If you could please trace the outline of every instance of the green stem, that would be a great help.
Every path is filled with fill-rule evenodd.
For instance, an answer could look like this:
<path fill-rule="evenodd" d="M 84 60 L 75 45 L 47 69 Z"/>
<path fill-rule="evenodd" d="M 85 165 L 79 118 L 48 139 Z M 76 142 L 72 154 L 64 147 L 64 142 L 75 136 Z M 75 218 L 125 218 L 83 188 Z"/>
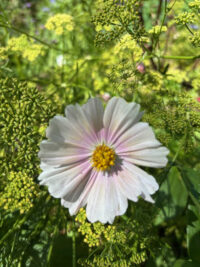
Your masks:
<path fill-rule="evenodd" d="M 1 238 L 0 243 L 0 247 L 1 245 L 15 230 L 20 229 L 20 228 L 28 218 L 31 215 L 32 211 L 33 210 L 29 210 L 29 212 L 27 212 L 27 213 L 24 217 L 17 219 L 17 220 L 9 231 Z M 41 192 L 41 197 L 46 196 L 47 192 L 43 192 L 42 194 Z M 47 197 L 46 201 L 48 200 L 49 202 L 49 198 Z"/>
<path fill-rule="evenodd" d="M 75 224 L 74 222 L 74 226 L 72 238 L 72 254 L 73 252 L 72 259 L 72 266 L 75 267 L 76 267 L 76 243 L 75 228 Z"/>
<path fill-rule="evenodd" d="M 129 218 L 125 215 L 122 215 L 121 217 L 124 221 L 128 221 Z"/>
<path fill-rule="evenodd" d="M 171 7 L 168 7 L 168 12 L 171 11 L 171 10 L 175 4 L 177 0 L 175 0 Z"/>
<path fill-rule="evenodd" d="M 47 266 L 49 267 L 50 265 L 51 258 L 53 249 L 53 247 L 56 235 L 58 231 L 58 226 L 57 224 L 54 230 L 52 240 L 50 244 L 47 256 Z"/>
<path fill-rule="evenodd" d="M 89 90 L 90 89 L 82 85 L 74 83 L 70 83 L 66 85 L 68 86 L 72 86 L 80 88 L 85 90 Z"/>
<path fill-rule="evenodd" d="M 160 30 L 155 43 L 154 47 L 156 50 L 156 47 L 159 41 L 159 39 L 162 29 L 163 26 L 167 15 L 167 0 L 165 0 L 164 5 L 164 15 L 161 23 Z"/>
<path fill-rule="evenodd" d="M 169 59 L 186 60 L 193 60 L 199 58 L 200 58 L 200 55 L 196 55 L 198 56 L 160 56 L 160 58 Z"/>
<path fill-rule="evenodd" d="M 63 53 L 67 53 L 67 51 L 64 51 L 61 49 L 46 42 L 42 40 L 37 37 L 26 32 L 13 26 L 8 25 L 4 24 L 0 24 L 0 27 L 2 27 L 18 32 L 24 34 L 28 37 L 33 39 L 38 42 L 52 49 L 59 51 Z"/>
<path fill-rule="evenodd" d="M 194 34 L 191 30 L 187 24 L 185 24 L 185 26 L 189 32 L 193 35 L 194 35 Z"/>
<path fill-rule="evenodd" d="M 13 233 L 16 229 L 20 228 L 21 225 L 26 221 L 30 214 L 28 213 L 21 219 L 22 220 L 18 219 L 10 230 L 1 238 L 0 243 L 0 247 L 2 243 L 6 240 L 9 235 Z"/>

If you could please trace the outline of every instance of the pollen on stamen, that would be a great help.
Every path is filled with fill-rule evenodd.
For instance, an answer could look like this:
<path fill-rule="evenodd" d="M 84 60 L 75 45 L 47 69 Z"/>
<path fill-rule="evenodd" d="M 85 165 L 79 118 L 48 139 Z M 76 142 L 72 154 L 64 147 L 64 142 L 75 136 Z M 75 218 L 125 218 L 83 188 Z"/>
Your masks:
<path fill-rule="evenodd" d="M 94 151 L 91 160 L 93 168 L 94 167 L 99 171 L 104 171 L 109 170 L 113 165 L 114 167 L 115 161 L 115 157 L 116 157 L 115 153 L 113 149 L 104 144 L 100 145 L 98 145 Z"/>

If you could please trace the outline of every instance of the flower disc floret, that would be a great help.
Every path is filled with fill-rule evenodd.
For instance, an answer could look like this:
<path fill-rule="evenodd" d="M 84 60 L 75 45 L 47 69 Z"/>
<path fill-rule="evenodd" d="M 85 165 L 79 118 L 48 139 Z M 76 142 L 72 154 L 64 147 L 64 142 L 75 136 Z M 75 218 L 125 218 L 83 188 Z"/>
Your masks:
<path fill-rule="evenodd" d="M 113 166 L 114 166 L 115 158 L 115 153 L 113 149 L 109 147 L 104 144 L 100 145 L 98 145 L 93 153 L 91 161 L 92 161 L 92 166 L 96 168 L 99 171 L 105 171 L 110 169 L 112 165 Z"/>

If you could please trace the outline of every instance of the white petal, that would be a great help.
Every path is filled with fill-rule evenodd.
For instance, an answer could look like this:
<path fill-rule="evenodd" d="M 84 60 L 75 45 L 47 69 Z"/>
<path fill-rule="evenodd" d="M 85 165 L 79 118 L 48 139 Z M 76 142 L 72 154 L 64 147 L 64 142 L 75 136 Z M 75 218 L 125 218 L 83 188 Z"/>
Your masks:
<path fill-rule="evenodd" d="M 147 189 L 149 193 L 150 194 L 154 194 L 159 188 L 159 186 L 154 177 L 150 175 L 138 167 L 132 164 L 127 164 L 126 162 L 126 166 L 129 171 L 133 174 L 138 177 L 140 181 Z"/>
<path fill-rule="evenodd" d="M 123 165 L 123 170 L 118 173 L 118 183 L 119 189 L 124 196 L 133 201 L 136 202 L 138 201 L 138 197 L 141 196 L 142 192 L 142 187 L 139 179 L 134 175 L 126 168 Z"/>
<path fill-rule="evenodd" d="M 49 125 L 46 130 L 46 134 L 47 138 L 48 138 L 53 141 L 60 143 L 65 143 L 68 138 L 68 134 L 69 128 L 68 121 L 65 117 L 57 115 L 57 116 L 54 117 L 49 121 Z"/>
<path fill-rule="evenodd" d="M 99 172 L 97 177 L 91 190 L 88 197 L 87 204 L 86 212 L 88 220 L 93 223 L 99 221 L 103 224 L 108 222 L 113 223 L 115 216 L 124 214 L 126 210 L 128 205 L 126 196 L 123 196 L 117 187 L 117 176 L 113 175 L 114 176 L 109 176 L 105 173 Z"/>
<path fill-rule="evenodd" d="M 133 201 L 137 201 L 138 196 L 141 196 L 146 200 L 150 202 L 154 202 L 150 195 L 155 193 L 158 189 L 159 187 L 154 177 L 148 174 L 139 168 L 127 162 L 123 162 L 123 171 L 119 173 L 119 183 L 118 183 L 123 194 L 129 199 Z"/>
<path fill-rule="evenodd" d="M 38 179 L 41 181 L 40 184 L 49 186 L 48 187 L 48 189 L 51 195 L 56 198 L 64 198 L 68 201 L 74 202 L 78 199 L 85 187 L 90 176 L 90 173 L 92 168 L 90 164 L 91 163 L 85 162 L 84 163 L 76 165 L 72 165 L 67 167 L 59 167 L 55 168 L 51 167 L 48 171 L 47 169 L 41 173 Z"/>
<path fill-rule="evenodd" d="M 94 136 L 94 133 L 90 134 L 86 133 L 84 129 L 84 122 L 83 120 L 82 125 L 77 125 L 75 121 L 72 118 L 70 119 L 58 115 L 56 116 L 50 120 L 49 125 L 46 130 L 46 135 L 48 139 L 56 143 L 65 144 L 72 144 L 79 147 L 86 147 L 91 148 L 91 144 L 93 144 L 96 139 L 96 136 Z"/>
<path fill-rule="evenodd" d="M 104 109 L 101 100 L 98 98 L 90 98 L 87 103 L 82 106 L 83 109 L 90 124 L 95 130 L 97 132 L 99 132 L 103 127 L 103 121 Z"/>
<path fill-rule="evenodd" d="M 160 146 L 161 144 L 155 137 L 154 133 L 152 129 L 148 124 L 148 123 L 139 122 L 130 128 L 122 135 L 120 137 L 116 142 L 114 146 L 117 154 L 122 154 L 120 153 L 138 150 L 145 148 L 151 147 L 151 148 Z"/>
<path fill-rule="evenodd" d="M 66 116 L 70 122 L 73 122 L 73 127 L 78 131 L 83 131 L 84 135 L 85 136 L 89 135 L 94 139 L 92 140 L 98 142 L 97 134 L 103 127 L 103 114 L 104 112 L 103 107 L 101 101 L 97 98 L 92 98 L 84 105 L 82 107 L 77 104 L 75 105 L 70 105 L 66 107 L 65 112 Z"/>
<path fill-rule="evenodd" d="M 156 139 L 152 129 L 147 123 L 139 122 L 129 129 L 118 139 L 114 145 L 117 155 L 122 158 L 137 165 L 147 166 L 152 167 L 164 167 L 167 163 L 167 157 L 166 157 L 169 152 L 167 148 L 161 147 L 161 143 Z"/>
<path fill-rule="evenodd" d="M 148 148 L 135 151 L 131 152 L 123 153 L 123 157 L 121 154 L 121 157 L 127 161 L 137 165 L 145 166 L 150 167 L 158 168 L 165 167 L 168 161 L 167 157 L 166 156 L 168 155 L 169 151 L 167 148 L 163 147 L 159 147 L 157 148 Z"/>
<path fill-rule="evenodd" d="M 107 130 L 107 136 L 106 138 L 108 143 L 112 145 L 118 138 L 132 126 L 139 121 L 142 116 L 143 112 L 139 112 L 140 106 L 139 104 L 133 103 L 127 103 L 124 99 L 115 97 L 113 97 L 108 103 L 106 108 L 105 111 L 103 120 L 104 124 L 104 126 Z"/>
<path fill-rule="evenodd" d="M 86 204 L 89 193 L 90 192 L 95 180 L 97 176 L 97 172 L 93 169 L 92 168 L 90 175 L 90 176 L 85 187 L 77 200 L 74 202 L 67 200 L 66 199 L 66 198 L 61 199 L 61 204 L 65 207 L 69 208 L 69 213 L 72 215 L 78 214 L 77 213 L 82 206 L 83 208 Z"/>
<path fill-rule="evenodd" d="M 66 165 L 78 162 L 80 162 L 89 158 L 90 157 L 92 152 L 85 148 L 74 146 L 75 145 L 65 144 L 55 143 L 47 140 L 43 140 L 40 145 L 40 150 L 38 154 L 39 157 L 44 164 L 47 164 L 53 166 L 57 166 Z"/>

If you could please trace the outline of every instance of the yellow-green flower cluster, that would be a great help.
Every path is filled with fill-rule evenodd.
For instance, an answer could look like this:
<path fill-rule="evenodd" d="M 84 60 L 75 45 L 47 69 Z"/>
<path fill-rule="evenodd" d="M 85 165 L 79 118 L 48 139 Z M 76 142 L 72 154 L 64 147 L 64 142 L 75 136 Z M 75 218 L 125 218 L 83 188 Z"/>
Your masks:
<path fill-rule="evenodd" d="M 159 132 L 158 136 L 157 136 L 162 143 L 166 144 L 167 140 L 171 141 L 172 140 L 183 142 L 183 148 L 189 152 L 196 144 L 195 137 L 195 131 L 200 131 L 200 120 L 199 103 L 193 99 L 188 93 L 179 93 L 166 90 L 165 87 L 158 92 L 156 98 L 153 94 L 148 96 L 146 100 L 145 106 L 149 108 L 148 114 L 144 114 L 143 119 L 148 122 Z M 148 107 L 151 103 L 151 109 Z M 168 99 L 164 96 L 167 95 Z"/>
<path fill-rule="evenodd" d="M 190 2 L 189 5 L 192 9 L 199 11 L 200 9 L 200 1 L 198 0 L 193 1 L 195 2 Z"/>
<path fill-rule="evenodd" d="M 133 60 L 136 62 L 141 58 L 143 52 L 141 48 L 138 46 L 136 42 L 130 34 L 124 34 L 119 41 L 114 47 L 114 54 L 118 56 L 118 57 L 122 57 L 125 58 L 130 57 L 130 53 L 131 55 Z"/>
<path fill-rule="evenodd" d="M 96 25 L 95 31 L 96 30 L 98 32 L 102 30 L 109 31 L 111 31 L 112 28 L 111 25 L 106 26 L 108 25 L 103 26 L 100 24 Z"/>
<path fill-rule="evenodd" d="M 81 224 L 78 230 L 80 232 L 85 236 L 84 241 L 84 242 L 88 244 L 89 247 L 98 246 L 99 244 L 99 238 L 101 233 L 94 233 L 92 230 L 92 224 L 87 222 L 86 221 L 86 213 L 84 209 L 82 208 L 81 208 L 75 220 Z"/>
<path fill-rule="evenodd" d="M 183 81 L 187 81 L 188 83 L 189 79 L 189 78 L 186 71 L 184 70 L 183 70 L 176 68 L 171 67 L 168 71 L 167 74 L 167 79 L 170 80 L 177 81 L 175 82 L 182 83 Z"/>
<path fill-rule="evenodd" d="M 3 192 L 0 195 L 0 206 L 2 206 L 5 210 L 9 210 L 11 212 L 16 211 L 14 210 L 19 210 L 21 214 L 28 211 L 33 205 L 34 200 L 38 195 L 38 189 L 32 178 L 28 176 L 25 172 L 10 172 L 8 176 L 6 187 L 5 187 Z"/>
<path fill-rule="evenodd" d="M 89 247 L 94 247 L 104 243 L 105 242 L 115 243 L 119 242 L 121 243 L 125 243 L 126 239 L 126 235 L 121 231 L 117 231 L 116 227 L 111 225 L 107 226 L 104 225 L 99 222 L 96 222 L 92 224 L 87 222 L 86 219 L 86 214 L 85 209 L 81 208 L 78 214 L 77 215 L 75 220 L 80 223 L 80 225 L 78 231 L 82 233 L 85 237 L 83 241 L 87 243 Z"/>
<path fill-rule="evenodd" d="M 192 81 L 192 85 L 195 90 L 200 90 L 200 77 L 197 73 L 197 75 L 195 75 L 195 77 Z M 197 72 L 198 74 L 200 70 L 198 69 L 197 68 Z"/>
<path fill-rule="evenodd" d="M 163 85 L 163 80 L 162 75 L 158 72 L 153 70 L 148 72 L 143 76 L 143 84 L 141 88 L 141 91 L 146 94 L 150 94 L 154 92 L 152 91 L 156 91 L 160 90 Z"/>
<path fill-rule="evenodd" d="M 147 256 L 146 251 L 142 251 L 141 253 L 137 253 L 135 254 L 133 253 L 130 259 L 131 261 L 138 265 L 139 264 L 140 264 L 146 261 L 148 257 Z"/>
<path fill-rule="evenodd" d="M 44 55 L 44 46 L 39 44 L 34 43 L 33 40 L 29 40 L 27 36 L 23 34 L 22 35 L 18 37 L 14 37 L 8 40 L 7 49 L 13 52 L 19 52 L 22 56 L 24 58 L 31 62 L 37 59 L 39 55 Z"/>
<path fill-rule="evenodd" d="M 91 224 L 86 221 L 86 213 L 84 209 L 81 209 L 76 218 L 76 221 L 80 223 L 79 231 L 84 235 L 88 235 L 87 240 L 83 240 L 91 247 L 98 247 L 98 253 L 94 254 L 92 248 L 90 250 L 92 256 L 86 259 L 79 259 L 79 263 L 83 266 L 89 266 L 93 267 L 100 266 L 117 267 L 134 266 L 139 265 L 147 260 L 148 256 L 148 251 L 150 247 L 153 251 L 152 245 L 156 238 L 157 238 L 156 234 L 152 229 L 152 216 L 151 212 L 152 208 L 142 202 L 136 207 L 131 219 L 111 225 L 106 226 L 98 222 Z M 95 243 L 98 237 L 99 242 Z"/>
<path fill-rule="evenodd" d="M 184 13 L 180 13 L 175 19 L 175 22 L 179 25 L 183 25 L 190 24 L 195 22 L 195 15 L 194 13 L 186 12 L 182 12 Z"/>
<path fill-rule="evenodd" d="M 157 25 L 155 26 L 151 29 L 149 30 L 149 34 L 159 35 L 160 33 L 165 32 L 167 31 L 167 27 L 165 26 L 161 26 Z"/>
<path fill-rule="evenodd" d="M 190 35 L 190 40 L 193 45 L 199 47 L 200 45 L 200 32 L 194 32 L 194 33 L 191 37 Z"/>
<path fill-rule="evenodd" d="M 67 14 L 56 14 L 48 19 L 45 25 L 46 28 L 51 31 L 54 31 L 56 35 L 61 35 L 67 32 L 69 32 L 73 30 L 74 28 L 74 24 L 73 17 L 71 15 Z"/>
<path fill-rule="evenodd" d="M 114 244 L 115 243 L 119 243 L 124 244 L 126 242 L 127 238 L 124 232 L 125 231 L 121 231 L 117 230 L 116 226 L 113 226 L 109 225 L 104 231 L 104 236 L 106 240 Z"/>
<path fill-rule="evenodd" d="M 92 261 L 89 259 L 84 259 L 86 260 L 79 259 L 78 262 L 81 266 L 88 267 L 131 267 L 136 266 L 131 262 L 129 262 L 125 259 L 119 259 L 115 261 L 113 261 L 111 256 L 110 255 L 111 253 L 109 252 L 109 256 L 103 256 L 95 255 L 93 261 Z"/>
<path fill-rule="evenodd" d="M 95 24 L 97 32 L 95 42 L 98 44 L 102 44 L 106 42 L 109 42 L 113 40 L 118 40 L 123 34 L 128 32 L 128 28 L 131 28 L 135 40 L 140 40 L 142 36 L 144 36 L 145 31 L 140 22 L 139 10 L 140 4 L 138 0 L 121 1 L 105 0 L 96 0 L 97 11 L 93 19 L 93 23 Z"/>
<path fill-rule="evenodd" d="M 14 79 L 5 78 L 7 79 L 0 79 L 0 124 L 1 150 L 2 154 L 0 158 L 0 185 L 2 185 L 9 172 L 13 171 L 17 172 L 26 169 L 26 173 L 32 177 L 36 177 L 39 173 L 39 161 L 38 156 L 39 144 L 43 137 L 40 132 L 43 126 L 46 126 L 49 120 L 54 114 L 52 106 L 43 97 L 36 88 L 28 86 L 26 83 L 21 83 Z"/>
<path fill-rule="evenodd" d="M 0 60 L 4 60 L 7 59 L 8 56 L 7 55 L 8 49 L 5 47 L 0 47 Z"/>

